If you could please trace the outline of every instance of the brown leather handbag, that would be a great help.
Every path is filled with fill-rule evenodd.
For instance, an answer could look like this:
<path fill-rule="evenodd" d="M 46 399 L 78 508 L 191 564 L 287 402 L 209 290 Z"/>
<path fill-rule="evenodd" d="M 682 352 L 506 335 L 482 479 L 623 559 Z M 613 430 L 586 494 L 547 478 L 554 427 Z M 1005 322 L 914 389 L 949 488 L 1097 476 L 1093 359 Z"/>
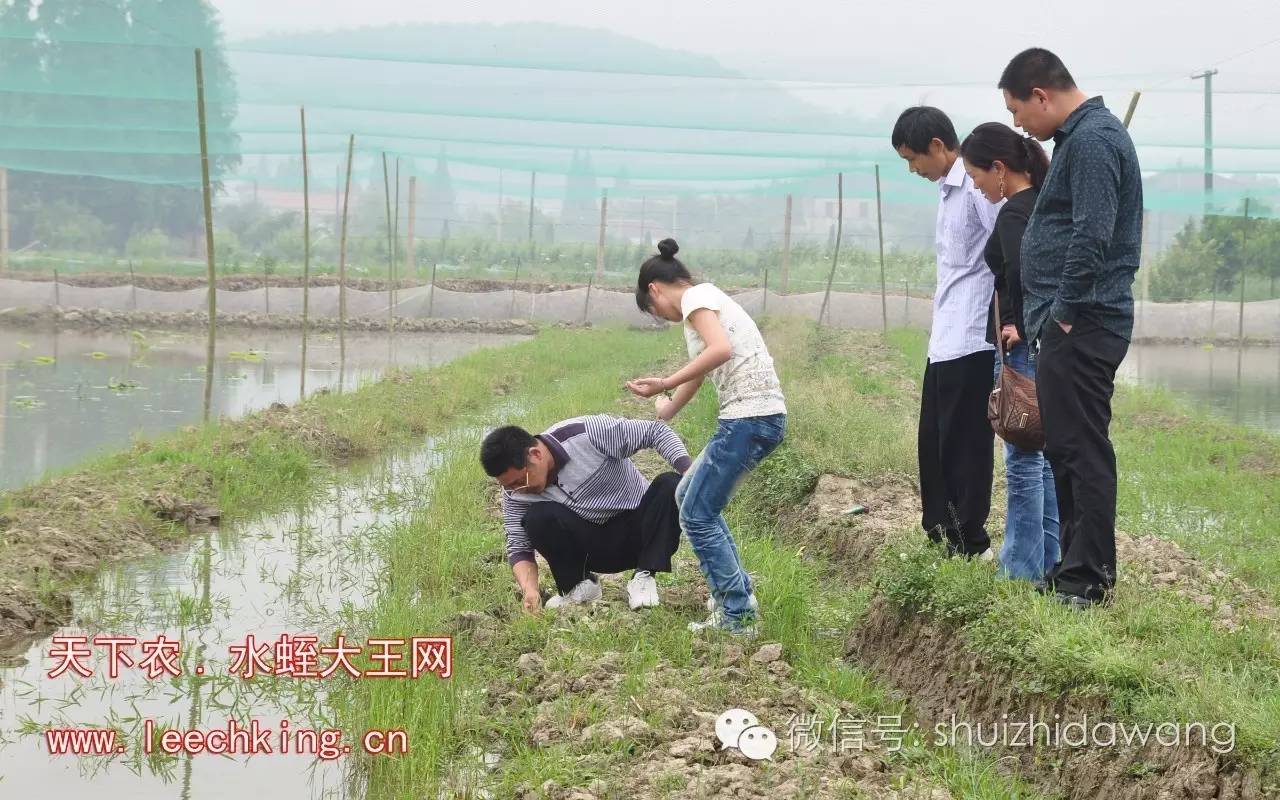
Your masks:
<path fill-rule="evenodd" d="M 988 418 L 995 433 L 1008 443 L 1025 450 L 1043 450 L 1045 442 L 1035 380 L 1019 373 L 1006 363 L 1003 338 L 1001 330 L 998 292 L 995 297 L 995 323 L 997 344 L 1000 357 L 1001 371 L 988 401 Z"/>

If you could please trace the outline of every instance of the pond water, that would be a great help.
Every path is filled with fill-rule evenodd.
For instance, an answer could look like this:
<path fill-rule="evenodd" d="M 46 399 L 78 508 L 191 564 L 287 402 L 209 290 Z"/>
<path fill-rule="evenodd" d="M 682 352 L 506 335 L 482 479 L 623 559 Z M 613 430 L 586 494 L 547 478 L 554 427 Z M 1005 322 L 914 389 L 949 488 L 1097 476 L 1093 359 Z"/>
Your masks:
<path fill-rule="evenodd" d="M 0 491 L 39 479 L 48 472 L 69 468 L 91 456 L 128 447 L 134 434 L 154 434 L 202 421 L 205 375 L 205 339 L 202 333 L 151 331 L 132 333 L 28 332 L 0 328 Z M 296 403 L 300 389 L 300 335 L 288 331 L 226 333 L 218 338 L 210 416 L 238 417 L 277 402 Z M 393 351 L 385 333 L 347 335 L 345 364 L 339 364 L 339 344 L 334 334 L 313 334 L 308 343 L 306 393 L 340 385 L 349 390 L 380 376 L 389 363 L 405 366 L 436 366 L 477 348 L 509 344 L 521 336 L 396 334 Z"/>
<path fill-rule="evenodd" d="M 230 673 L 233 645 L 243 645 L 249 633 L 260 643 L 273 643 L 282 635 L 316 635 L 322 647 L 335 643 L 335 630 L 375 598 L 385 576 L 378 545 L 381 537 L 431 500 L 431 471 L 464 434 L 473 447 L 482 421 L 478 418 L 447 440 L 428 440 L 416 451 L 338 476 L 313 497 L 288 510 L 203 533 L 181 550 L 105 568 L 74 601 L 74 622 L 56 635 L 127 636 L 141 641 L 163 635 L 180 643 L 181 677 L 148 678 L 140 668 L 122 668 L 117 678 L 108 677 L 106 649 L 96 646 L 86 662 L 94 674 L 86 678 L 69 672 L 50 679 L 47 673 L 56 663 L 49 638 L 33 643 L 25 652 L 0 654 L 0 795 L 7 797 L 96 797 L 110 799 L 268 797 L 307 800 L 342 800 L 363 797 L 361 782 L 347 755 L 324 761 L 309 754 L 281 754 L 276 743 L 284 719 L 291 730 L 335 728 L 324 688 L 342 677 L 314 680 L 287 677 L 246 680 Z M 277 752 L 250 756 L 188 755 L 152 759 L 140 753 L 147 719 L 180 730 L 225 728 L 231 718 L 248 726 L 250 718 L 275 731 L 270 740 Z M 113 758 L 50 755 L 40 729 L 47 727 L 116 727 L 128 751 Z M 350 732 L 341 744 L 356 748 L 360 732 Z M 348 632 L 348 642 L 372 651 L 360 637 Z M 128 647 L 134 663 L 141 661 L 140 647 Z M 430 673 L 418 680 L 440 680 Z"/>
<path fill-rule="evenodd" d="M 1142 344 L 1132 346 L 1119 372 L 1119 377 L 1128 382 L 1165 388 L 1224 419 L 1280 434 L 1280 347 L 1208 347 L 1196 345 L 1162 345 Z"/>

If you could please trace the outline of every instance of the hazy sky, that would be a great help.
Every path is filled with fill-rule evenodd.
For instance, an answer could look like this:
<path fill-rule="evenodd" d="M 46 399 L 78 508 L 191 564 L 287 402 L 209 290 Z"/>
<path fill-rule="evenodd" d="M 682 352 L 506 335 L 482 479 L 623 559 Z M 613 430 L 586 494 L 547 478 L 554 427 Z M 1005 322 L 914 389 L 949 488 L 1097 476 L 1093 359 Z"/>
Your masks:
<path fill-rule="evenodd" d="M 1270 41 L 1272 45 L 1223 65 L 1221 88 L 1280 88 L 1280 3 L 1275 0 L 1220 0 L 1211 4 L 1186 0 L 979 0 L 975 2 L 924 0 L 861 2 L 854 0 L 544 0 L 493 0 L 446 3 L 395 0 L 215 0 L 231 39 L 272 31 L 341 27 L 402 22 L 505 22 L 535 20 L 603 28 L 658 44 L 719 57 L 726 65 L 770 77 L 822 77 L 875 82 L 935 80 L 993 82 L 1010 54 L 1033 43 L 1059 52 L 1079 78 L 1138 73 L 1172 81 L 1174 86 L 1191 86 L 1186 77 L 1193 70 L 1228 59 Z"/>

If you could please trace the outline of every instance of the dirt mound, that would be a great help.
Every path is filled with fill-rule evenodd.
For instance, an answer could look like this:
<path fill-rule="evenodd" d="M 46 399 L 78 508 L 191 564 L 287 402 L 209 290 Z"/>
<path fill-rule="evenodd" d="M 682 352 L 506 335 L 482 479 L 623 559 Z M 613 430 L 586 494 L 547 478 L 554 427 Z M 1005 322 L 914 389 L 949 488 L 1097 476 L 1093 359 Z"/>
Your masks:
<path fill-rule="evenodd" d="M 509 680 L 490 686 L 488 693 L 502 708 L 505 719 L 533 714 L 528 734 L 530 747 L 563 746 L 586 762 L 604 746 L 629 750 L 630 756 L 618 774 L 583 787 L 551 782 L 517 788 L 515 797 L 566 800 L 642 797 L 697 798 L 830 798 L 845 797 L 950 799 L 949 791 L 893 773 L 882 745 L 869 741 L 855 752 L 837 752 L 830 742 L 815 739 L 795 746 L 788 732 L 789 721 L 813 714 L 818 702 L 852 716 L 855 709 L 832 698 L 818 697 L 789 680 L 792 670 L 778 644 L 698 640 L 687 664 L 676 664 L 664 659 L 643 670 L 643 692 L 628 688 L 629 655 L 612 651 L 589 657 L 562 641 L 554 641 L 545 651 L 520 654 Z M 726 685 L 740 689 L 740 705 L 750 710 L 777 735 L 778 747 L 771 761 L 753 761 L 735 748 L 721 748 L 715 729 L 716 718 L 728 708 L 712 695 Z M 606 605 L 590 613 L 566 616 L 567 625 L 620 625 L 628 612 Z M 604 719 L 592 719 L 588 709 L 607 709 Z"/>
<path fill-rule="evenodd" d="M 812 543 L 855 578 L 868 575 L 874 567 L 876 554 L 892 539 L 905 535 L 919 525 L 919 503 L 917 490 L 908 482 L 895 478 L 869 479 L 865 480 L 825 474 L 820 476 L 808 501 L 782 518 L 781 527 L 793 536 Z"/>
<path fill-rule="evenodd" d="M 1259 618 L 1275 621 L 1280 620 L 1280 613 L 1265 594 L 1219 568 L 1209 568 L 1184 550 L 1175 542 L 1152 535 L 1136 537 L 1117 531 L 1117 554 L 1126 578 L 1132 578 L 1146 585 L 1164 586 L 1212 613 L 1217 623 L 1230 630 L 1237 630 L 1246 619 Z"/>

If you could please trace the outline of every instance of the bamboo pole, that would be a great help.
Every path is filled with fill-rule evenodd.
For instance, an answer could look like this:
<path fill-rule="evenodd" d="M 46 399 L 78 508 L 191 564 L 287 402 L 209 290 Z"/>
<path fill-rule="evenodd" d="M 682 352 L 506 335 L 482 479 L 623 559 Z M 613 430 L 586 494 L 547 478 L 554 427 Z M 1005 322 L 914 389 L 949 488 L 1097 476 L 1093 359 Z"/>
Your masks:
<path fill-rule="evenodd" d="M 769 265 L 767 260 L 764 266 L 763 295 L 762 293 L 762 314 L 767 314 L 767 302 L 769 286 Z"/>
<path fill-rule="evenodd" d="M 786 197 L 784 220 L 782 263 L 781 292 L 787 294 L 789 283 L 789 273 L 791 250 L 791 243 L 793 208 L 793 198 L 789 192 Z"/>
<path fill-rule="evenodd" d="M 837 179 L 838 201 L 837 232 L 833 252 L 832 264 L 827 283 L 823 301 L 817 323 L 822 324 L 828 309 L 830 294 L 838 260 L 842 233 L 843 211 L 843 173 L 838 173 Z"/>
<path fill-rule="evenodd" d="M 400 157 L 397 156 L 395 166 L 395 186 L 393 208 L 393 250 L 391 284 L 391 302 L 393 307 L 398 306 L 398 282 L 399 260 L 399 248 L 400 242 L 399 238 L 400 178 Z"/>
<path fill-rule="evenodd" d="M 1246 197 L 1244 203 L 1244 226 L 1241 236 L 1240 294 L 1239 300 L 1238 332 L 1237 336 L 1239 348 L 1244 348 L 1244 322 L 1245 300 L 1245 289 L 1247 270 L 1247 248 L 1250 207 L 1250 199 Z"/>
<path fill-rule="evenodd" d="M 0 166 L 0 273 L 7 272 L 9 268 L 9 251 L 10 247 L 9 238 L 10 234 L 8 204 L 9 197 L 8 184 L 8 169 Z"/>
<path fill-rule="evenodd" d="M 1136 91 L 1132 93 L 1131 99 L 1123 119 L 1123 124 L 1126 129 L 1129 127 L 1142 93 L 1141 91 Z"/>
<path fill-rule="evenodd" d="M 511 295 L 511 305 L 509 313 L 509 318 L 515 318 L 515 312 L 516 296 L 521 264 L 521 260 L 517 255 L 515 276 L 512 284 Z"/>
<path fill-rule="evenodd" d="M 201 48 L 196 48 L 194 52 L 201 166 L 207 271 L 207 312 L 208 316 L 205 379 L 203 405 L 203 419 L 207 421 L 211 411 L 214 362 L 216 351 L 216 287 L 215 246 L 213 232 L 212 197 L 208 151 L 202 56 Z"/>
<path fill-rule="evenodd" d="M 53 279 L 55 306 L 59 307 L 61 306 L 60 299 L 60 284 L 58 271 L 55 267 L 53 270 Z"/>
<path fill-rule="evenodd" d="M 416 258 L 415 228 L 416 214 L 416 176 L 411 175 L 408 180 L 408 195 L 406 258 L 406 274 L 414 275 L 417 271 Z"/>
<path fill-rule="evenodd" d="M 130 274 L 131 298 L 131 305 L 133 310 L 137 311 L 136 284 L 136 279 L 134 271 L 134 266 L 131 258 L 128 262 Z"/>
<path fill-rule="evenodd" d="M 596 259 L 596 278 L 603 278 L 605 251 L 605 243 L 607 220 L 607 210 L 608 206 L 607 193 L 607 189 L 602 189 L 601 195 L 600 216 L 600 221 Z"/>
<path fill-rule="evenodd" d="M 589 280 L 584 303 L 583 323 L 586 324 L 589 318 L 589 307 L 594 278 L 594 275 L 589 276 Z"/>
<path fill-rule="evenodd" d="M 883 332 L 887 334 L 888 327 L 887 316 L 887 294 L 884 251 L 883 223 L 882 218 L 881 185 L 879 165 L 875 164 L 876 201 L 880 275 L 881 291 Z"/>
<path fill-rule="evenodd" d="M 345 186 L 343 202 L 339 258 L 339 378 L 338 391 L 342 392 L 345 376 L 345 351 L 346 291 L 346 248 L 348 232 L 349 202 L 354 144 L 354 134 L 350 134 L 346 166 Z"/>
<path fill-rule="evenodd" d="M 390 182 L 386 152 L 382 150 L 382 162 L 384 177 L 384 189 L 386 220 L 386 232 L 388 252 L 388 284 L 390 288 L 394 277 L 395 259 L 393 241 L 393 230 L 391 204 Z M 391 299 L 394 289 L 388 288 L 388 329 L 389 333 L 393 330 L 394 322 L 394 304 Z"/>
<path fill-rule="evenodd" d="M 427 313 L 428 318 L 433 316 L 434 295 L 436 286 L 436 279 L 438 263 L 433 263 L 429 292 L 428 308 Z"/>
<path fill-rule="evenodd" d="M 309 313 L 310 251 L 310 214 L 309 191 L 309 170 L 306 133 L 305 109 L 300 107 L 301 143 L 303 174 L 304 225 L 303 230 L 304 260 L 302 299 L 303 297 L 301 358 L 299 400 L 305 399 L 306 387 L 307 353 Z"/>

